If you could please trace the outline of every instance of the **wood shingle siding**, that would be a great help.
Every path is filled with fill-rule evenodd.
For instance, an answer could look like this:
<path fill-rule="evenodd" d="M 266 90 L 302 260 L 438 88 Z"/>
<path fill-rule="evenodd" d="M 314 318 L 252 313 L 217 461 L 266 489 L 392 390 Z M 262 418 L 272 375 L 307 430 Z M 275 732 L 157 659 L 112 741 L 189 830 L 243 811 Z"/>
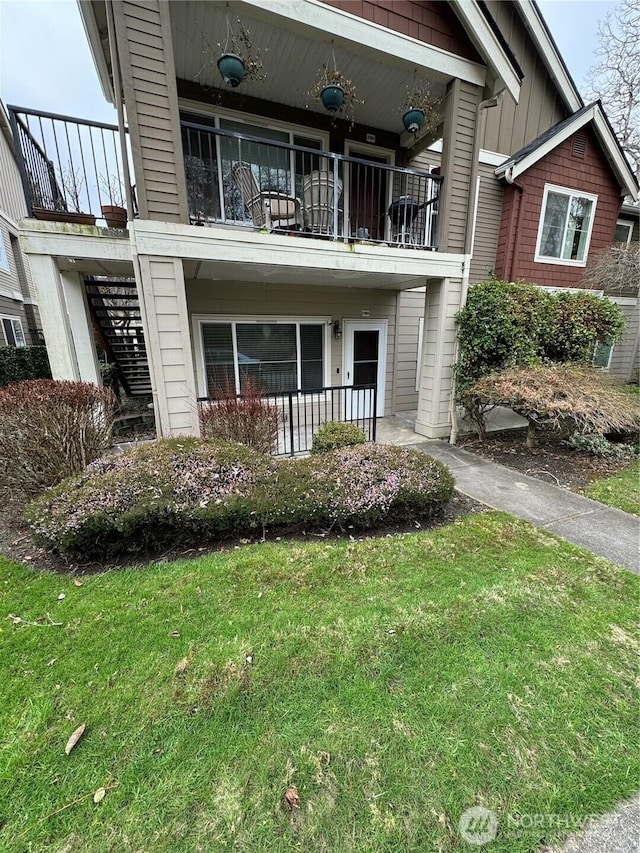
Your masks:
<path fill-rule="evenodd" d="M 168 5 L 160 0 L 125 0 L 114 8 L 118 48 L 122 70 L 124 95 L 127 111 L 134 164 L 138 203 L 141 218 L 165 221 L 186 222 L 188 218 L 175 74 Z"/>

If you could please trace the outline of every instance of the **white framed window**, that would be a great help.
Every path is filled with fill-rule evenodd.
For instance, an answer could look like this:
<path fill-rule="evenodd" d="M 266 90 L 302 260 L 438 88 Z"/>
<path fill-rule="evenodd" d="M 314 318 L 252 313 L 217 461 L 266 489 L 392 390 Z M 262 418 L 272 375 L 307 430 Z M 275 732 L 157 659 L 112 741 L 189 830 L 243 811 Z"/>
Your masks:
<path fill-rule="evenodd" d="M 633 230 L 633 222 L 619 219 L 617 222 L 614 237 L 614 243 L 630 243 Z"/>
<path fill-rule="evenodd" d="M 598 196 L 546 183 L 544 190 L 540 220 L 538 231 L 535 256 L 535 262 L 580 266 L 586 265 Z"/>
<path fill-rule="evenodd" d="M 5 344 L 9 346 L 22 347 L 26 347 L 26 341 L 23 330 L 22 322 L 20 318 L 11 316 L 0 316 Z"/>
<path fill-rule="evenodd" d="M 240 394 L 250 378 L 266 393 L 319 390 L 328 384 L 328 375 L 330 318 L 216 317 L 193 317 L 200 354 L 199 385 L 204 396 L 212 396 L 231 389 Z"/>

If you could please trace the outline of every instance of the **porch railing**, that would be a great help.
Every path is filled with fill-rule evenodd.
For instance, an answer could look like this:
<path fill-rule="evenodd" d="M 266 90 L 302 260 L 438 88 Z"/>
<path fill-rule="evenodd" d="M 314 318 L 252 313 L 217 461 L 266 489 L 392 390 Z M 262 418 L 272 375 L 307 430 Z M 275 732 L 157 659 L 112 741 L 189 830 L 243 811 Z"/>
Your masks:
<path fill-rule="evenodd" d="M 125 177 L 117 126 L 17 107 L 9 105 L 8 110 L 29 216 L 45 219 L 66 219 L 84 224 L 94 224 L 98 220 L 112 221 L 119 216 L 112 208 L 126 209 Z M 126 225 L 126 215 L 121 225 Z"/>
<path fill-rule="evenodd" d="M 294 455 L 310 451 L 314 435 L 323 424 L 329 422 L 346 422 L 354 424 L 364 431 L 368 441 L 375 442 L 377 426 L 377 389 L 375 385 L 356 386 L 335 386 L 305 391 L 300 390 L 265 394 L 261 397 L 278 412 L 278 436 L 274 451 L 275 455 Z M 211 397 L 199 397 L 198 402 L 201 413 L 204 407 L 215 407 L 221 400 Z M 242 394 L 236 398 L 242 401 Z"/>
<path fill-rule="evenodd" d="M 339 155 L 307 147 L 269 140 L 184 121 L 182 128 L 187 193 L 191 223 L 200 225 L 223 224 L 289 232 L 309 237 L 388 244 L 435 250 L 438 244 L 438 200 L 442 179 L 439 175 L 408 168 L 401 168 L 352 156 Z"/>

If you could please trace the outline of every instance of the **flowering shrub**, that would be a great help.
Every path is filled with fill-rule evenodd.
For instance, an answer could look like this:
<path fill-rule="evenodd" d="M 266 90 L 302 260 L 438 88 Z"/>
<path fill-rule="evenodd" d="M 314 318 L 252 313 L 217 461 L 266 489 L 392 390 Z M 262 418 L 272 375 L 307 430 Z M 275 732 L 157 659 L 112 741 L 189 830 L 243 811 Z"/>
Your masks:
<path fill-rule="evenodd" d="M 321 453 L 339 448 L 366 443 L 366 436 L 362 429 L 351 423 L 335 422 L 326 422 L 313 436 L 311 454 Z"/>
<path fill-rule="evenodd" d="M 362 529 L 387 521 L 417 519 L 437 514 L 452 496 L 453 479 L 445 467 L 425 454 L 410 449 L 372 445 L 345 448 L 306 459 L 276 460 L 238 444 L 192 439 L 169 439 L 142 446 L 123 455 L 92 463 L 84 473 L 53 488 L 30 506 L 26 516 L 39 543 L 84 558 L 153 551 L 165 547 L 192 546 L 224 536 L 293 527 L 308 529 L 347 525 Z"/>
<path fill-rule="evenodd" d="M 88 383 L 46 380 L 29 380 L 0 388 L 0 468 L 3 472 L 0 487 L 13 493 L 33 495 L 69 476 L 80 471 L 90 462 L 102 454 L 110 443 L 115 403 L 115 399 L 111 390 Z"/>

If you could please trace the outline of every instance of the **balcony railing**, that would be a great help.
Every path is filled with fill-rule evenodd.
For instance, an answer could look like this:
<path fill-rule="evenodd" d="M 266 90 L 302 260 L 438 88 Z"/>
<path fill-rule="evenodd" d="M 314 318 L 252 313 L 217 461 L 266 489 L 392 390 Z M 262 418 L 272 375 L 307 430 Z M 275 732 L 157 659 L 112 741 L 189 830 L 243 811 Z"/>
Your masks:
<path fill-rule="evenodd" d="M 377 390 L 375 385 L 356 386 L 335 386 L 306 391 L 298 390 L 264 394 L 263 399 L 277 412 L 278 432 L 273 451 L 275 455 L 294 455 L 311 451 L 313 436 L 325 422 L 345 422 L 352 423 L 362 429 L 368 441 L 375 442 L 377 425 Z M 207 411 L 225 403 L 223 399 L 201 396 L 198 400 L 201 416 L 207 417 Z M 238 394 L 237 398 L 240 402 L 243 396 Z"/>
<path fill-rule="evenodd" d="M 430 249 L 437 249 L 438 198 L 442 179 L 439 175 L 408 168 L 400 168 L 351 156 L 345 156 L 301 146 L 278 142 L 183 121 L 182 130 L 188 203 L 191 223 L 201 225 L 223 224 L 269 231 L 278 230 L 303 236 Z"/>
<path fill-rule="evenodd" d="M 46 219 L 74 221 L 80 224 L 94 224 L 98 219 L 116 227 L 126 227 L 126 204 L 125 177 L 117 126 L 16 107 L 8 107 L 18 163 L 30 217 Z"/>

